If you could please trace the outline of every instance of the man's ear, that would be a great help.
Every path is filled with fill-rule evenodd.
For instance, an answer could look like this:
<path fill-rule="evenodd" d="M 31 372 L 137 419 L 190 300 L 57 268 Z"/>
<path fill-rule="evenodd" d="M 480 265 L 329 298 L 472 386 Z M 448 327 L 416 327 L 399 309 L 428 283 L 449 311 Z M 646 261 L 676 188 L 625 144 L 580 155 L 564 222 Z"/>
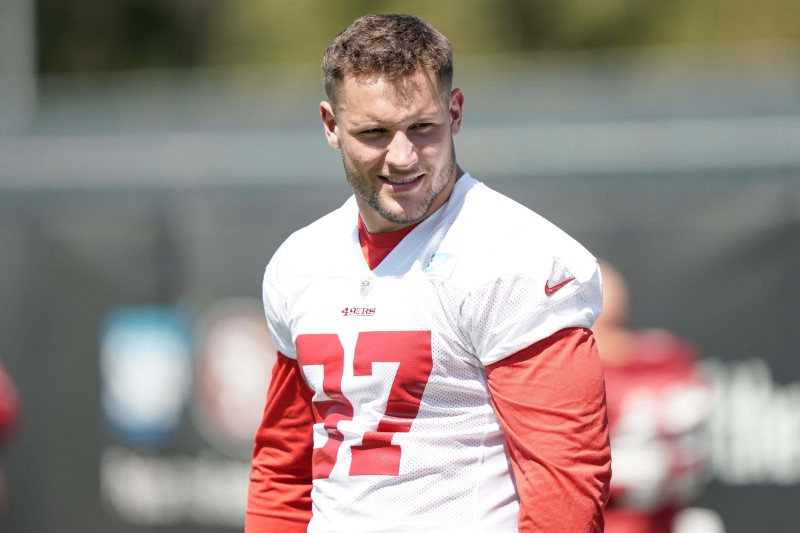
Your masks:
<path fill-rule="evenodd" d="M 320 103 L 320 117 L 323 124 L 324 131 L 328 144 L 335 149 L 340 149 L 339 132 L 338 125 L 331 104 L 325 100 Z"/>
<path fill-rule="evenodd" d="M 449 106 L 450 122 L 451 134 L 454 136 L 460 132 L 463 115 L 464 95 L 463 90 L 456 88 L 451 91 Z"/>

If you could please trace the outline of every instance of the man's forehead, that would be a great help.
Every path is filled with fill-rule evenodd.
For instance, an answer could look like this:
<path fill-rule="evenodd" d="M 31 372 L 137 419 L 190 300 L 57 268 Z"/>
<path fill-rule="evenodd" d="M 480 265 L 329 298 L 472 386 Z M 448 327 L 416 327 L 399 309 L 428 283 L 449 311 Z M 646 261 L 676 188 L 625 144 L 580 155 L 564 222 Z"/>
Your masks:
<path fill-rule="evenodd" d="M 389 77 L 380 73 L 374 74 L 346 75 L 340 88 L 339 100 L 343 109 L 362 107 L 365 94 L 369 92 L 375 99 L 382 98 L 395 105 L 403 107 L 420 103 L 420 99 L 439 107 L 442 103 L 437 77 L 432 73 L 424 69 L 419 69 L 410 75 L 395 77 Z"/>
<path fill-rule="evenodd" d="M 380 71 L 370 72 L 359 72 L 345 71 L 343 78 L 343 83 L 369 84 L 379 80 L 393 84 L 410 82 L 432 84 L 437 86 L 437 77 L 433 71 L 425 67 L 421 67 L 411 72 L 402 74 L 394 74 Z"/>

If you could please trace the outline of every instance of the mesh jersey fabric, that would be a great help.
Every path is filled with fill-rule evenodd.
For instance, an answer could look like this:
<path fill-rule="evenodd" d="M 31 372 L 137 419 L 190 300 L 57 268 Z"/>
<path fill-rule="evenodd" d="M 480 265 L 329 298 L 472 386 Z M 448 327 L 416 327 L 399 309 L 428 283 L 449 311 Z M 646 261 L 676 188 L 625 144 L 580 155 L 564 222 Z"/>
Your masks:
<path fill-rule="evenodd" d="M 411 231 L 374 270 L 369 269 L 359 245 L 357 225 L 358 212 L 353 197 L 338 210 L 290 236 L 270 261 L 264 277 L 265 312 L 278 351 L 296 360 L 315 396 L 313 514 L 308 531 L 334 531 L 346 524 L 349 531 L 378 531 L 376 523 L 397 531 L 439 531 L 516 530 L 518 503 L 500 428 L 489 398 L 484 368 L 565 328 L 590 327 L 600 308 L 599 272 L 595 260 L 580 244 L 536 214 L 464 174 L 445 205 Z"/>

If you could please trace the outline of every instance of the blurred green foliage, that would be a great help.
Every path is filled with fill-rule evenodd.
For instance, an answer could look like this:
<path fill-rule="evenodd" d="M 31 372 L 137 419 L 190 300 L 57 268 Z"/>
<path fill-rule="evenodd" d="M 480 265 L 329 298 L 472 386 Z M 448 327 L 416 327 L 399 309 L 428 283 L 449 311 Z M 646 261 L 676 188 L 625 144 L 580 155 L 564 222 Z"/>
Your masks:
<path fill-rule="evenodd" d="M 453 42 L 459 55 L 527 52 L 536 50 L 761 40 L 800 41 L 800 2 L 793 0 L 549 0 L 288 0 L 36 0 L 39 68 L 42 72 L 78 71 L 226 65 L 318 62 L 325 44 L 354 18 L 367 13 L 411 13 L 421 16 L 443 31 Z"/>

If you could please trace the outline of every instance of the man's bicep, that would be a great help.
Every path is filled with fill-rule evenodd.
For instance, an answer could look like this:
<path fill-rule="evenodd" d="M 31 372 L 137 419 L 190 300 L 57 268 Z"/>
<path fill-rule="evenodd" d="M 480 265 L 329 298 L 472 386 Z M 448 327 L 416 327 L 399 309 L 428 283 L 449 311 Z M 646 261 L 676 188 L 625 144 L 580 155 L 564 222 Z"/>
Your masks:
<path fill-rule="evenodd" d="M 603 376 L 594 340 L 590 331 L 584 328 L 570 328 L 559 332 L 487 367 L 487 381 L 496 413 L 505 432 L 507 448 L 514 472 L 520 503 L 520 531 L 602 531 L 602 510 L 607 499 L 610 474 L 610 456 Z"/>

